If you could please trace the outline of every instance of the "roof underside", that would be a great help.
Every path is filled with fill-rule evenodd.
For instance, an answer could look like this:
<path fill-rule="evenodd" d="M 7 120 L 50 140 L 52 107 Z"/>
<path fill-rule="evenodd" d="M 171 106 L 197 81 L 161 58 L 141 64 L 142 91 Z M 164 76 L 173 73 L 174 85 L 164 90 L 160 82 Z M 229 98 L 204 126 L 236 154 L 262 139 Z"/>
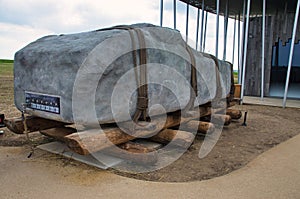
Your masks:
<path fill-rule="evenodd" d="M 297 0 L 266 0 L 266 14 L 269 15 L 275 14 L 278 12 L 283 12 L 281 13 L 288 12 L 295 12 L 296 4 L 297 4 Z M 233 18 L 240 13 L 242 16 L 243 10 L 243 0 L 228 0 L 229 9 L 229 17 Z M 251 0 L 251 16 L 260 15 L 262 14 L 262 0 Z M 205 0 L 205 10 L 212 13 L 216 13 L 216 0 Z M 202 0 L 179 0 L 181 1 L 189 4 L 196 7 L 201 8 L 202 8 Z M 226 8 L 226 4 L 227 0 L 220 0 L 220 15 L 224 15 Z M 247 0 L 244 1 L 247 2 Z"/>

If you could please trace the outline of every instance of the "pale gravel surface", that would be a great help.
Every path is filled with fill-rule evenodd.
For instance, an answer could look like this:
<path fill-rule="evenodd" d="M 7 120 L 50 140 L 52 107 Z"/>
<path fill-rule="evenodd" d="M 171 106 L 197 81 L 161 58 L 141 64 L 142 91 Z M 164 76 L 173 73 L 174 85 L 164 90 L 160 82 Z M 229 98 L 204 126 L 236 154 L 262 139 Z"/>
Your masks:
<path fill-rule="evenodd" d="M 259 156 L 242 169 L 233 172 L 227 175 L 209 180 L 184 183 L 162 183 L 142 181 L 118 176 L 105 171 L 94 169 L 90 167 L 61 159 L 57 156 L 50 155 L 43 152 L 36 153 L 33 158 L 29 159 L 25 158 L 29 150 L 22 147 L 0 147 L 0 176 L 1 198 L 107 198 L 196 198 L 293 198 L 299 198 L 300 191 L 300 137 L 299 135 L 279 145 Z"/>

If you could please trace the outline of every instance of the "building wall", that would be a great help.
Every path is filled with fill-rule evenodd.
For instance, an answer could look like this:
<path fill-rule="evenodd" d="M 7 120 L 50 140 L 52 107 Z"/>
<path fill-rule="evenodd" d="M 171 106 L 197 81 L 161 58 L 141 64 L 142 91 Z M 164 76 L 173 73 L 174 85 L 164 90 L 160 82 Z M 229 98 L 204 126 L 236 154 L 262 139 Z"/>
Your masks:
<path fill-rule="evenodd" d="M 249 25 L 249 34 L 247 51 L 247 55 L 245 83 L 245 95 L 256 96 L 260 96 L 261 92 L 261 71 L 262 35 L 261 36 L 262 28 L 262 17 L 251 17 Z M 272 48 L 279 39 L 285 44 L 291 38 L 292 34 L 294 18 L 294 13 L 276 13 L 278 14 L 266 17 L 266 21 L 265 48 L 265 70 L 264 95 L 269 97 L 270 81 L 271 69 L 272 61 Z M 298 24 L 296 38 L 296 44 L 300 38 L 300 21 Z"/>

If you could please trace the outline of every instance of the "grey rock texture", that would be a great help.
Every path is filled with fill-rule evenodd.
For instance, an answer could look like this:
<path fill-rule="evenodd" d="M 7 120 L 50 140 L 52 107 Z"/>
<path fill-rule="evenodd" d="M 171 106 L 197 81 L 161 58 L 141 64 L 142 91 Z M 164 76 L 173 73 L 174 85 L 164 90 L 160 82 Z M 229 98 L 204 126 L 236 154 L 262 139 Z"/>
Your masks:
<path fill-rule="evenodd" d="M 136 109 L 137 93 L 137 82 L 140 78 L 140 65 L 135 72 L 133 61 L 132 44 L 128 30 L 112 29 L 107 29 L 75 34 L 47 36 L 29 44 L 15 54 L 14 76 L 15 96 L 15 104 L 20 111 L 25 100 L 25 92 L 33 92 L 60 97 L 60 115 L 37 110 L 27 109 L 30 114 L 45 118 L 66 122 L 72 122 L 76 121 L 82 123 L 95 122 L 106 123 L 116 121 L 126 121 L 132 116 Z M 156 27 L 150 24 L 136 24 L 131 27 L 139 28 L 143 33 L 147 50 L 147 77 L 150 114 L 155 115 L 182 109 L 189 103 L 190 94 L 190 56 L 187 51 L 185 43 L 178 31 L 167 28 Z M 193 50 L 196 63 L 198 83 L 198 94 L 195 106 L 207 103 L 215 98 L 217 90 L 216 79 L 216 72 L 220 72 L 221 79 L 222 95 L 224 99 L 230 91 L 231 77 L 232 70 L 229 63 L 219 61 L 220 69 L 216 68 L 214 61 Z M 135 47 L 139 49 L 139 42 L 136 34 L 134 34 Z M 139 64 L 139 57 L 136 58 Z"/>

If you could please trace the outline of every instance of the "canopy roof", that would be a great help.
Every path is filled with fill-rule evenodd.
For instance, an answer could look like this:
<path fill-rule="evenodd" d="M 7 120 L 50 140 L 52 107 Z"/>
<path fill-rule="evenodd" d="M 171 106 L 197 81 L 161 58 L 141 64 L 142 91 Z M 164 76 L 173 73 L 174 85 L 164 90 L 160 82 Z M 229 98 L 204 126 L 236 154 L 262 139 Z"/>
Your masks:
<path fill-rule="evenodd" d="M 276 14 L 276 12 L 285 12 L 285 8 L 287 12 L 293 12 L 294 14 L 296 8 L 297 0 L 266 0 L 266 13 L 267 15 Z M 242 16 L 243 9 L 243 5 L 244 1 L 243 0 L 228 0 L 229 9 L 229 17 L 234 17 L 234 16 L 239 14 L 239 12 Z M 261 15 L 262 13 L 262 0 L 251 0 L 251 15 Z M 205 0 L 205 10 L 212 13 L 216 13 L 216 0 Z M 179 0 L 181 1 L 189 4 L 196 7 L 201 8 L 202 8 L 202 0 Z M 226 8 L 226 4 L 227 0 L 220 0 L 220 15 L 224 15 Z M 246 3 L 248 1 L 246 0 L 245 0 Z"/>

